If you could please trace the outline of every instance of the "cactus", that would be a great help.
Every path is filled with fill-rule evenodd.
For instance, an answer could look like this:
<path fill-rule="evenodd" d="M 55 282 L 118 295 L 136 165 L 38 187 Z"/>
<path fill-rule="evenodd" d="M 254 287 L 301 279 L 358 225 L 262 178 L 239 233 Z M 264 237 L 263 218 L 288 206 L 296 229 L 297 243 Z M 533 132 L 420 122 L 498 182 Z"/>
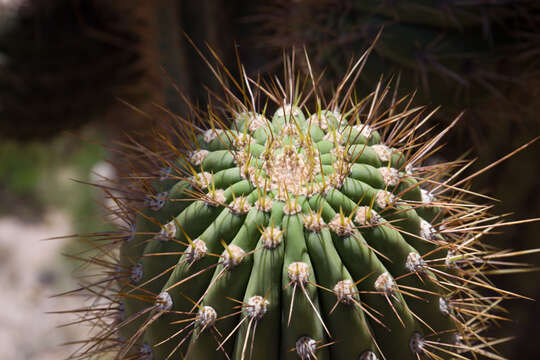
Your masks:
<path fill-rule="evenodd" d="M 246 77 L 242 84 L 230 78 L 235 85 L 217 105 L 204 111 L 193 109 L 194 119 L 180 118 L 169 131 L 158 133 L 164 148 L 153 151 L 139 144 L 127 145 L 125 155 L 138 169 L 127 184 L 103 186 L 118 206 L 110 213 L 125 226 L 117 233 L 95 234 L 95 253 L 87 260 L 91 266 L 103 266 L 103 277 L 78 289 L 94 296 L 82 319 L 101 330 L 84 343 L 77 356 L 85 358 L 112 351 L 118 359 L 380 359 L 501 358 L 492 347 L 500 341 L 484 336 L 490 324 L 506 319 L 499 314 L 501 300 L 521 295 L 494 287 L 486 276 L 499 271 L 496 266 L 510 265 L 512 271 L 522 271 L 519 263 L 505 263 L 501 258 L 517 256 L 519 252 L 501 252 L 482 242 L 486 234 L 507 223 L 489 213 L 490 206 L 473 201 L 490 199 L 469 189 L 468 182 L 479 173 L 460 178 L 470 163 L 463 160 L 430 165 L 426 159 L 440 147 L 439 143 L 449 127 L 435 135 L 423 126 L 433 114 L 422 107 L 412 107 L 407 99 L 393 97 L 390 85 L 379 84 L 369 97 L 357 100 L 352 90 L 368 54 L 357 61 L 330 99 L 324 99 L 314 77 L 302 80 L 294 74 L 294 57 L 285 61 L 285 81 L 273 80 L 264 85 Z M 277 108 L 271 117 L 267 114 L 273 103 Z M 392 105 L 385 109 L 386 97 Z"/>

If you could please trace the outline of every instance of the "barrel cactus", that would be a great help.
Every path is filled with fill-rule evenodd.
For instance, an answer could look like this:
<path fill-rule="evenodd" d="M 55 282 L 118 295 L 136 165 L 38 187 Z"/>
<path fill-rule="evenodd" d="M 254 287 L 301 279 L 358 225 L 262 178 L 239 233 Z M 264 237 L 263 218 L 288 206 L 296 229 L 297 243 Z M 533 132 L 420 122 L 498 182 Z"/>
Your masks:
<path fill-rule="evenodd" d="M 88 263 L 105 268 L 99 280 L 87 282 L 79 291 L 93 295 L 82 319 L 97 328 L 77 354 L 83 358 L 111 352 L 119 359 L 357 359 L 361 360 L 398 359 L 501 358 L 492 347 L 500 341 L 484 335 L 490 324 L 505 319 L 499 315 L 501 299 L 520 296 L 494 287 L 486 276 L 518 252 L 499 252 L 481 240 L 501 223 L 500 218 L 489 214 L 490 204 L 476 204 L 473 198 L 488 199 L 468 189 L 469 176 L 461 176 L 468 166 L 464 160 L 447 163 L 429 163 L 427 158 L 436 151 L 447 128 L 436 134 L 423 126 L 433 113 L 422 107 L 411 107 L 409 100 L 394 98 L 389 86 L 380 83 L 369 97 L 357 100 L 352 89 L 365 60 L 362 56 L 330 99 L 324 99 L 313 78 L 302 81 L 295 75 L 291 59 L 286 60 L 285 81 L 273 80 L 264 85 L 244 77 L 214 109 L 194 111 L 194 119 L 175 118 L 176 127 L 156 134 L 165 147 L 154 152 L 135 142 L 123 152 L 140 170 L 131 175 L 127 184 L 102 185 L 116 205 L 111 214 L 125 225 L 119 233 L 95 234 L 95 250 Z"/>

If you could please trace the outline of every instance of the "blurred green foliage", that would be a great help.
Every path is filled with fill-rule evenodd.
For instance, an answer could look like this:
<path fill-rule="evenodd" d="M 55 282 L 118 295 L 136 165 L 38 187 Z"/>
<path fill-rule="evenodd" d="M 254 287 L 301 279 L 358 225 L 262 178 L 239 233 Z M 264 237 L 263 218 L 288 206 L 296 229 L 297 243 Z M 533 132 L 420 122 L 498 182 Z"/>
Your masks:
<path fill-rule="evenodd" d="M 92 177 L 92 169 L 99 163 L 105 160 L 107 153 L 103 146 L 83 140 L 75 135 L 67 134 L 56 138 L 49 142 L 40 142 L 20 143 L 8 140 L 0 143 L 0 191 L 3 195 L 0 201 L 0 214 L 4 215 L 11 214 L 29 217 L 39 221 L 46 209 L 53 208 L 61 210 L 68 216 L 74 227 L 74 232 L 83 233 L 104 229 L 103 220 L 99 217 L 100 211 L 99 204 L 101 193 L 99 189 L 76 181 L 89 182 Z M 99 140 L 101 135 L 94 129 L 87 129 L 84 133 L 84 137 Z"/>

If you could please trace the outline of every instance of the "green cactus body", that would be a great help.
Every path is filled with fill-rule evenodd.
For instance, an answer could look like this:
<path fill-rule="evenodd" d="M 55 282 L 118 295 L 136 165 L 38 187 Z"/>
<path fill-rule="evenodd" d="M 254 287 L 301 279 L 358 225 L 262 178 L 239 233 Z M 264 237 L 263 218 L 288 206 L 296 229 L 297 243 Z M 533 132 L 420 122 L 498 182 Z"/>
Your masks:
<path fill-rule="evenodd" d="M 391 89 L 380 84 L 368 98 L 357 100 L 352 91 L 366 57 L 359 60 L 328 102 L 321 98 L 318 87 L 304 93 L 305 87 L 293 74 L 292 59 L 285 59 L 286 78 L 264 87 L 247 79 L 243 86 L 237 84 L 244 100 L 231 96 L 225 110 L 210 109 L 199 121 L 183 121 L 159 135 L 171 152 L 141 150 L 130 159 L 150 169 L 134 173 L 127 186 L 105 188 L 118 206 L 111 213 L 129 225 L 118 234 L 97 234 L 96 250 L 103 255 L 90 258 L 88 263 L 105 267 L 106 278 L 86 284 L 81 290 L 97 296 L 84 319 L 103 331 L 91 337 L 76 355 L 84 359 L 112 351 L 118 359 L 208 359 L 399 360 L 500 358 L 491 347 L 498 341 L 482 336 L 491 323 L 505 319 L 496 314 L 504 298 L 520 296 L 494 287 L 486 277 L 497 264 L 520 268 L 515 262 L 504 263 L 500 258 L 520 254 L 498 251 L 481 243 L 482 236 L 504 223 L 488 213 L 489 205 L 476 205 L 472 191 L 459 187 L 475 175 L 459 180 L 465 161 L 425 165 L 424 160 L 435 151 L 448 128 L 434 136 L 422 126 L 432 114 L 394 97 L 390 108 L 383 108 Z M 275 102 L 277 109 L 270 118 L 253 104 Z"/>
<path fill-rule="evenodd" d="M 181 352 L 187 359 L 416 359 L 423 351 L 423 337 L 431 334 L 433 341 L 451 342 L 459 329 L 446 308 L 440 307 L 450 290 L 440 285 L 437 274 L 430 271 L 425 258 L 438 247 L 447 247 L 447 243 L 429 222 L 440 223 L 434 200 L 422 195 L 415 173 L 402 151 L 383 144 L 379 132 L 351 116 L 334 111 L 317 111 L 307 118 L 299 107 L 286 104 L 278 109 L 271 120 L 252 112 L 238 114 L 231 130 L 212 128 L 197 136 L 197 146 L 174 168 L 177 174 L 193 173 L 188 177 L 179 175 L 177 182 L 166 180 L 168 191 L 159 181 L 154 185 L 162 191 L 150 200 L 138 219 L 142 227 L 137 229 L 139 235 L 123 244 L 121 251 L 122 266 L 131 268 L 138 276 L 131 276 L 133 297 L 125 296 L 125 318 L 138 317 L 119 329 L 123 336 L 151 351 L 155 359 L 177 358 Z M 144 237 L 145 231 L 160 233 Z M 148 312 L 148 318 L 135 315 Z"/>

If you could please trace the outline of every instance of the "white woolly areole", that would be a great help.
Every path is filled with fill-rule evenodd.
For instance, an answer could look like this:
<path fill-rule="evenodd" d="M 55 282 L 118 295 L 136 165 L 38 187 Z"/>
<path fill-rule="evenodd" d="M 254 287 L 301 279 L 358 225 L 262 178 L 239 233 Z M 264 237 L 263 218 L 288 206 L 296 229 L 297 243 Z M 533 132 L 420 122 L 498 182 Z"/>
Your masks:
<path fill-rule="evenodd" d="M 213 326 L 217 318 L 217 313 L 213 307 L 209 306 L 203 306 L 199 311 L 197 315 L 197 319 L 196 320 L 199 325 L 204 328 L 209 326 Z"/>
<path fill-rule="evenodd" d="M 374 284 L 375 289 L 378 291 L 386 293 L 386 294 L 394 292 L 395 282 L 391 275 L 387 272 L 385 272 L 378 276 Z"/>
<path fill-rule="evenodd" d="M 332 163 L 334 172 L 330 171 L 321 178 L 321 157 L 320 152 L 309 136 L 303 136 L 295 123 L 284 123 L 279 133 L 272 137 L 266 142 L 264 151 L 256 158 L 245 149 L 233 150 L 236 164 L 241 170 L 242 177 L 249 180 L 253 185 L 264 193 L 271 191 L 275 192 L 274 200 L 279 200 L 285 202 L 295 197 L 302 196 L 310 197 L 319 194 L 324 194 L 332 188 L 341 188 L 351 170 L 352 164 L 345 158 L 349 156 L 349 151 L 333 142 L 336 148 L 329 151 L 337 158 Z M 295 204 L 293 208 L 290 204 L 284 211 L 294 214 L 301 211 Z M 329 140 L 335 136 L 344 137 L 338 132 L 333 130 L 326 134 Z M 303 143 L 300 149 L 294 143 Z M 287 142 L 282 138 L 288 134 Z M 253 164 L 257 164 L 256 168 Z"/>
<path fill-rule="evenodd" d="M 360 356 L 358 360 L 378 360 L 378 359 L 375 353 L 369 350 L 363 352 Z"/>
<path fill-rule="evenodd" d="M 273 204 L 273 200 L 269 197 L 265 196 L 261 196 L 255 203 L 255 206 L 259 211 L 264 212 L 270 212 L 272 208 Z"/>
<path fill-rule="evenodd" d="M 203 139 L 206 143 L 210 143 L 211 142 L 215 139 L 218 138 L 216 137 L 224 131 L 220 129 L 209 129 L 204 132 L 203 133 Z"/>
<path fill-rule="evenodd" d="M 422 353 L 425 345 L 424 340 L 422 335 L 417 332 L 415 332 L 411 337 L 409 341 L 409 347 L 411 351 L 415 354 Z"/>
<path fill-rule="evenodd" d="M 263 115 L 259 114 L 254 114 L 250 113 L 249 115 L 248 124 L 248 130 L 252 132 L 254 132 L 258 129 L 267 125 L 267 121 L 265 117 Z"/>
<path fill-rule="evenodd" d="M 298 135 L 298 128 L 296 124 L 288 123 L 287 122 L 280 130 L 280 136 L 285 137 L 289 136 L 293 136 Z"/>
<path fill-rule="evenodd" d="M 136 265 L 131 266 L 130 271 L 130 275 L 129 279 L 132 284 L 136 284 L 138 283 L 142 280 L 143 276 L 143 267 L 141 263 L 137 263 Z"/>
<path fill-rule="evenodd" d="M 270 188 L 270 181 L 265 177 L 261 174 L 261 170 L 259 169 L 254 169 L 254 171 L 247 170 L 249 171 L 247 175 L 248 177 L 247 179 L 256 187 L 262 190 L 264 189 L 265 191 Z"/>
<path fill-rule="evenodd" d="M 334 170 L 336 174 L 342 177 L 349 174 L 352 167 L 352 164 L 343 158 L 338 158 L 332 165 Z"/>
<path fill-rule="evenodd" d="M 381 223 L 382 219 L 380 215 L 373 209 L 368 206 L 360 206 L 357 210 L 354 220 L 356 223 L 362 226 L 375 226 Z"/>
<path fill-rule="evenodd" d="M 295 283 L 304 284 L 308 282 L 309 276 L 309 265 L 304 262 L 294 262 L 289 264 L 287 268 L 288 276 L 290 281 Z"/>
<path fill-rule="evenodd" d="M 300 195 L 304 190 L 304 186 L 311 181 L 313 181 L 314 177 L 320 172 L 320 161 L 317 154 L 312 154 L 308 156 L 308 154 L 298 152 L 293 146 L 287 145 L 281 148 L 281 151 L 270 151 L 264 159 L 262 168 L 267 176 L 269 189 Z"/>
<path fill-rule="evenodd" d="M 253 178 L 258 177 L 258 169 L 253 166 L 249 163 L 244 163 L 240 161 L 239 163 L 237 160 L 237 165 L 240 167 L 241 173 L 242 178 L 249 180 L 253 177 Z"/>
<path fill-rule="evenodd" d="M 169 241 L 175 238 L 176 236 L 176 224 L 174 219 L 168 223 L 162 226 L 162 228 L 159 234 L 155 236 L 155 240 L 156 239 L 163 242 Z"/>
<path fill-rule="evenodd" d="M 189 157 L 190 163 L 191 163 L 196 166 L 200 166 L 209 153 L 209 152 L 210 151 L 202 149 L 204 150 L 198 150 L 191 152 Z"/>
<path fill-rule="evenodd" d="M 205 196 L 204 201 L 207 205 L 212 206 L 218 206 L 223 204 L 226 202 L 226 198 L 224 194 L 226 192 L 222 189 L 214 189 L 210 191 L 209 191 L 207 195 Z"/>
<path fill-rule="evenodd" d="M 340 303 L 349 304 L 354 303 L 354 297 L 355 293 L 354 288 L 354 283 L 349 279 L 337 282 L 333 289 Z"/>
<path fill-rule="evenodd" d="M 205 189 L 209 187 L 209 186 L 212 182 L 213 177 L 211 173 L 207 172 L 202 172 L 195 175 L 191 178 L 191 182 L 198 187 L 202 189 Z"/>
<path fill-rule="evenodd" d="M 412 163 L 408 163 L 405 167 L 405 170 L 406 174 L 411 175 L 415 174 L 414 173 L 414 168 Z"/>
<path fill-rule="evenodd" d="M 246 197 L 242 196 L 235 198 L 229 205 L 229 209 L 233 214 L 238 215 L 245 214 L 249 212 L 251 208 L 249 203 Z"/>
<path fill-rule="evenodd" d="M 376 196 L 375 202 L 378 207 L 383 209 L 387 207 L 395 201 L 395 196 L 391 193 L 388 191 L 382 190 L 377 191 L 375 198 Z"/>
<path fill-rule="evenodd" d="M 141 347 L 138 358 L 141 360 L 152 360 L 153 358 L 153 353 L 152 348 L 149 344 L 145 343 L 141 346 Z"/>
<path fill-rule="evenodd" d="M 267 311 L 267 308 L 270 302 L 261 296 L 256 295 L 249 298 L 246 304 L 243 305 L 244 309 L 246 313 L 249 318 L 253 318 L 256 320 L 260 320 L 264 315 Z"/>
<path fill-rule="evenodd" d="M 314 148 L 314 143 L 312 138 L 308 136 L 304 136 L 303 133 L 299 133 L 299 136 L 294 137 L 294 143 L 297 148 L 300 148 L 309 150 L 313 150 Z"/>
<path fill-rule="evenodd" d="M 149 207 L 151 209 L 155 211 L 157 211 L 161 209 L 165 204 L 167 199 L 168 193 L 169 192 L 162 192 L 153 196 L 149 196 L 147 195 L 145 199 L 145 205 Z"/>
<path fill-rule="evenodd" d="M 235 164 L 239 167 L 244 168 L 249 168 L 250 166 L 252 156 L 247 150 L 243 148 L 239 148 L 238 151 L 232 150 L 231 152 L 233 156 Z M 246 170 L 242 171 L 243 175 L 245 175 Z M 248 174 L 246 175 L 249 175 L 249 171 Z"/>
<path fill-rule="evenodd" d="M 336 158 L 340 159 L 344 158 L 345 154 L 345 147 L 341 145 L 338 145 L 338 146 L 331 149 L 330 152 L 331 155 L 336 157 Z"/>
<path fill-rule="evenodd" d="M 162 292 L 156 297 L 155 302 L 155 306 L 161 311 L 168 311 L 172 308 L 173 304 L 172 298 L 171 297 L 169 293 L 165 291 L 166 292 Z"/>
<path fill-rule="evenodd" d="M 415 252 L 410 252 L 407 257 L 406 261 L 405 266 L 410 272 L 421 272 L 425 270 L 426 266 L 426 264 L 422 257 L 419 254 Z"/>
<path fill-rule="evenodd" d="M 288 215 L 293 215 L 298 213 L 301 212 L 302 209 L 298 202 L 294 200 L 288 200 L 284 206 L 283 208 L 283 212 Z"/>
<path fill-rule="evenodd" d="M 387 167 L 380 167 L 382 168 L 378 168 L 378 172 L 379 172 L 383 179 L 384 184 L 388 186 L 395 186 L 399 184 L 401 178 L 398 170 L 393 168 Z"/>
<path fill-rule="evenodd" d="M 311 126 L 317 126 L 326 131 L 328 129 L 328 125 L 327 116 L 323 113 L 315 113 L 310 116 L 308 120 Z"/>
<path fill-rule="evenodd" d="M 333 143 L 342 144 L 344 143 L 346 139 L 344 135 L 337 130 L 333 129 L 333 130 L 329 132 L 324 135 L 323 140 L 325 140 Z"/>
<path fill-rule="evenodd" d="M 445 259 L 445 265 L 449 267 L 456 268 L 458 268 L 457 260 L 453 258 L 457 257 L 457 253 L 453 250 L 449 249 L 451 250 L 448 250 L 447 255 Z"/>
<path fill-rule="evenodd" d="M 341 214 L 336 214 L 330 222 L 328 226 L 331 230 L 340 236 L 351 236 L 354 232 L 356 228 L 354 224 L 350 218 Z"/>
<path fill-rule="evenodd" d="M 242 133 L 235 136 L 234 141 L 233 140 L 234 146 L 238 149 L 244 149 L 248 147 L 251 143 L 255 142 L 251 136 L 250 135 L 246 133 Z"/>
<path fill-rule="evenodd" d="M 316 341 L 313 339 L 306 336 L 301 336 L 296 342 L 296 351 L 298 356 L 302 359 L 313 359 L 315 354 L 316 348 Z"/>
<path fill-rule="evenodd" d="M 317 232 L 321 231 L 326 224 L 319 213 L 314 212 L 310 210 L 307 215 L 302 215 L 303 223 L 304 223 L 304 227 L 310 231 Z"/>
<path fill-rule="evenodd" d="M 439 308 L 442 314 L 443 313 L 445 315 L 449 315 L 450 311 L 450 305 L 443 297 L 439 297 Z"/>
<path fill-rule="evenodd" d="M 385 162 L 386 162 L 390 161 L 392 153 L 392 149 L 385 145 L 381 144 L 377 144 L 372 146 L 372 148 L 375 152 L 380 161 Z"/>
<path fill-rule="evenodd" d="M 292 114 L 293 117 L 299 116 L 301 113 L 300 109 L 291 104 L 284 104 L 282 107 L 278 108 L 275 114 L 275 115 L 289 118 Z"/>
<path fill-rule="evenodd" d="M 186 260 L 191 263 L 196 261 L 204 257 L 207 251 L 207 247 L 204 241 L 200 239 L 194 239 L 189 245 L 186 249 L 184 253 L 186 256 Z"/>
<path fill-rule="evenodd" d="M 425 239 L 429 240 L 433 239 L 435 235 L 435 231 L 433 227 L 430 223 L 423 219 L 422 218 L 420 225 L 420 236 Z"/>
<path fill-rule="evenodd" d="M 434 196 L 428 191 L 424 189 L 421 189 L 421 198 L 423 203 L 426 204 L 431 204 L 434 200 Z"/>
<path fill-rule="evenodd" d="M 261 240 L 265 249 L 273 249 L 277 247 L 282 241 L 283 237 L 283 232 L 279 227 L 275 227 L 271 226 L 270 227 L 266 227 L 263 231 L 261 235 Z"/>
<path fill-rule="evenodd" d="M 306 190 L 307 193 L 306 196 L 311 196 L 319 194 L 326 194 L 331 188 L 332 190 L 332 184 L 328 180 L 327 178 L 325 182 L 321 182 L 309 184 Z"/>
<path fill-rule="evenodd" d="M 222 255 L 223 257 L 223 263 L 224 267 L 229 268 L 229 269 L 234 267 L 241 263 L 242 260 L 245 255 L 245 251 L 237 245 L 231 244 L 227 246 Z"/>
<path fill-rule="evenodd" d="M 354 124 L 353 129 L 360 132 L 362 136 L 366 137 L 367 138 L 371 137 L 373 130 L 369 125 L 365 124 L 360 124 L 362 125 L 355 125 Z"/>
<path fill-rule="evenodd" d="M 329 174 L 327 178 L 328 182 L 332 187 L 336 189 L 340 189 L 342 186 L 345 180 L 345 178 L 348 173 L 348 172 L 345 167 L 345 171 L 343 174 L 339 172 Z"/>

